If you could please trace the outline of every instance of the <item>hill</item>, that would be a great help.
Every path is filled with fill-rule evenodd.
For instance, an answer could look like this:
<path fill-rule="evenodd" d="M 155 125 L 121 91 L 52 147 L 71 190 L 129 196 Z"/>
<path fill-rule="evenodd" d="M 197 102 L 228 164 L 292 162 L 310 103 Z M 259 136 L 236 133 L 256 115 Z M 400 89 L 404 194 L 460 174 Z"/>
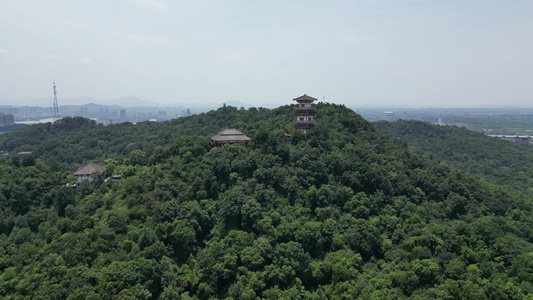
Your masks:
<path fill-rule="evenodd" d="M 533 295 L 533 218 L 531 197 L 507 188 L 488 183 L 472 175 L 414 153 L 402 143 L 377 133 L 372 126 L 343 105 L 319 104 L 317 108 L 317 126 L 305 135 L 292 129 L 291 105 L 273 109 L 224 107 L 207 113 L 163 123 L 118 124 L 104 127 L 82 118 L 66 118 L 55 124 L 34 125 L 0 136 L 0 147 L 10 151 L 32 150 L 36 156 L 0 158 L 0 296 L 7 299 L 29 298 L 80 299 L 257 299 L 489 299 L 522 299 Z M 122 182 L 85 181 L 77 188 L 65 187 L 79 163 L 91 160 L 104 163 L 107 175 L 122 174 Z M 253 139 L 250 144 L 214 148 L 209 137 L 224 128 L 237 128 Z"/>
<path fill-rule="evenodd" d="M 480 176 L 494 183 L 506 185 L 530 194 L 533 192 L 533 148 L 522 144 L 517 144 L 503 140 L 489 137 L 481 133 L 469 130 L 462 127 L 450 126 L 439 126 L 424 122 L 399 120 L 394 122 L 378 122 L 373 124 L 377 131 L 388 136 L 398 138 L 422 152 L 428 152 L 432 158 L 444 160 L 455 167 Z"/>

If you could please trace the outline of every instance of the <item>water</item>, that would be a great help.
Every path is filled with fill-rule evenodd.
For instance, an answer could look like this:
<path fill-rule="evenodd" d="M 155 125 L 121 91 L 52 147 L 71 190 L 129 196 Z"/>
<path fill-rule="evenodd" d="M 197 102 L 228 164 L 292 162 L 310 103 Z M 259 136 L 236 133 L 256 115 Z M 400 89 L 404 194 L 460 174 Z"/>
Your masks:
<path fill-rule="evenodd" d="M 20 121 L 16 121 L 15 124 L 28 124 L 26 125 L 37 124 L 48 123 L 48 122 L 52 123 L 54 122 L 54 118 L 44 118 L 46 119 L 32 120 Z"/>

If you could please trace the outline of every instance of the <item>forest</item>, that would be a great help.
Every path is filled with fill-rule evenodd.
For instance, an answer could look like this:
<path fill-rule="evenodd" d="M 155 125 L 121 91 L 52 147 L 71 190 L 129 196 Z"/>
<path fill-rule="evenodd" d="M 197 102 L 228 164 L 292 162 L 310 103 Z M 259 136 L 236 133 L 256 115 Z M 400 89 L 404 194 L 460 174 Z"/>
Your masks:
<path fill-rule="evenodd" d="M 214 111 L 161 123 L 152 122 L 130 123 L 103 126 L 84 118 L 64 118 L 52 124 L 32 125 L 0 136 L 0 149 L 11 153 L 0 161 L 0 298 L 11 299 L 532 299 L 533 292 L 533 199 L 526 183 L 514 185 L 511 174 L 529 154 L 518 149 L 505 159 L 510 171 L 502 176 L 471 166 L 466 163 L 488 164 L 499 160 L 486 152 L 484 161 L 478 155 L 462 156 L 426 153 L 399 138 L 378 133 L 373 125 L 342 105 L 317 104 L 316 127 L 305 135 L 292 128 L 292 105 L 274 109 L 222 107 Z M 237 144 L 216 148 L 209 138 L 225 128 L 238 128 L 253 140 L 246 145 Z M 73 173 L 80 165 L 90 161 L 106 165 L 105 173 L 74 188 L 66 185 L 74 181 Z M 434 146 L 445 152 L 445 145 L 468 134 L 459 130 L 435 134 L 444 141 Z M 115 173 L 123 176 L 120 182 L 104 181 Z M 14 153 L 30 150 L 34 154 L 20 158 Z"/>
<path fill-rule="evenodd" d="M 378 122 L 373 124 L 377 131 L 388 136 L 398 138 L 416 149 L 423 154 L 427 154 L 430 158 L 443 160 L 457 168 L 482 177 L 496 184 L 507 185 L 514 189 L 517 189 L 529 194 L 533 194 L 533 148 L 525 144 L 519 144 L 496 138 L 489 137 L 482 133 L 469 130 L 463 127 L 453 126 L 441 126 L 419 121 L 398 120 L 394 122 Z"/>

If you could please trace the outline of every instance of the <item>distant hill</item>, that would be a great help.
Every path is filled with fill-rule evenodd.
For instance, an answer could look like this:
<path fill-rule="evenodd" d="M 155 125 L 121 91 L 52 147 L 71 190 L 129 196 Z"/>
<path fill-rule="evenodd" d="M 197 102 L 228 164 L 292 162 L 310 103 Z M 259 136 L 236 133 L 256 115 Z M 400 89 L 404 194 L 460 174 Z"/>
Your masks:
<path fill-rule="evenodd" d="M 0 136 L 0 148 L 15 153 L 21 148 L 34 154 L 20 157 L 13 154 L 0 160 L 0 298 L 11 299 L 430 299 L 527 299 L 533 296 L 533 200 L 531 194 L 487 182 L 479 177 L 416 153 L 405 142 L 379 134 L 370 123 L 342 105 L 317 104 L 316 128 L 305 134 L 293 129 L 292 106 L 243 109 L 227 106 L 209 112 L 165 122 L 125 123 L 103 126 L 84 118 L 64 118 L 53 124 L 32 125 Z M 253 140 L 248 143 L 214 147 L 211 137 L 225 128 L 237 128 Z M 85 181 L 75 188 L 66 184 L 76 181 L 72 173 L 82 164 L 90 161 L 105 165 L 104 174 L 92 174 L 93 182 Z M 120 180 L 104 180 L 112 175 L 120 175 Z"/>
<path fill-rule="evenodd" d="M 422 152 L 429 153 L 432 157 L 446 161 L 458 168 L 484 177 L 494 183 L 508 185 L 525 192 L 533 193 L 533 148 L 522 144 L 517 144 L 497 138 L 489 137 L 481 133 L 469 130 L 462 127 L 433 125 L 425 122 L 400 120 L 393 122 L 378 122 L 373 124 L 377 131 L 391 137 L 396 137 Z"/>
<path fill-rule="evenodd" d="M 83 105 L 92 103 L 100 105 L 114 105 L 127 107 L 140 106 L 152 106 L 159 107 L 163 106 L 156 103 L 141 99 L 136 97 L 131 96 L 129 97 L 123 97 L 112 99 L 103 100 L 99 100 L 89 97 L 66 98 L 62 98 L 58 99 L 59 105 Z M 53 97 L 42 97 L 40 98 L 24 98 L 18 99 L 11 105 L 16 105 L 18 106 L 23 105 L 30 106 L 53 107 Z"/>
<path fill-rule="evenodd" d="M 229 101 L 223 102 L 227 105 L 240 108 L 241 107 L 243 107 L 247 109 L 252 107 L 256 107 L 256 108 L 260 107 L 269 108 L 275 108 L 279 106 L 279 105 L 274 104 L 270 103 L 265 103 L 260 105 L 256 104 L 245 103 L 238 101 L 233 100 L 232 102 L 231 100 Z"/>
<path fill-rule="evenodd" d="M 127 97 L 122 97 L 114 99 L 110 99 L 106 100 L 98 101 L 99 104 L 112 105 L 117 105 L 127 107 L 161 107 L 162 105 L 146 100 L 131 96 Z"/>

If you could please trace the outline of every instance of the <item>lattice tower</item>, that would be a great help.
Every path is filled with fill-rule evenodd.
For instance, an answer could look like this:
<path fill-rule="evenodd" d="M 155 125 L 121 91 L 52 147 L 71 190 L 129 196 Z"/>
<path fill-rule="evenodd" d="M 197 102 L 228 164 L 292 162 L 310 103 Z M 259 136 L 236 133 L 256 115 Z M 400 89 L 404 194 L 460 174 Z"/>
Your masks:
<path fill-rule="evenodd" d="M 54 111 L 54 121 L 59 120 L 60 118 L 59 108 L 57 98 L 57 94 L 55 80 L 53 83 L 54 101 L 53 105 Z"/>

